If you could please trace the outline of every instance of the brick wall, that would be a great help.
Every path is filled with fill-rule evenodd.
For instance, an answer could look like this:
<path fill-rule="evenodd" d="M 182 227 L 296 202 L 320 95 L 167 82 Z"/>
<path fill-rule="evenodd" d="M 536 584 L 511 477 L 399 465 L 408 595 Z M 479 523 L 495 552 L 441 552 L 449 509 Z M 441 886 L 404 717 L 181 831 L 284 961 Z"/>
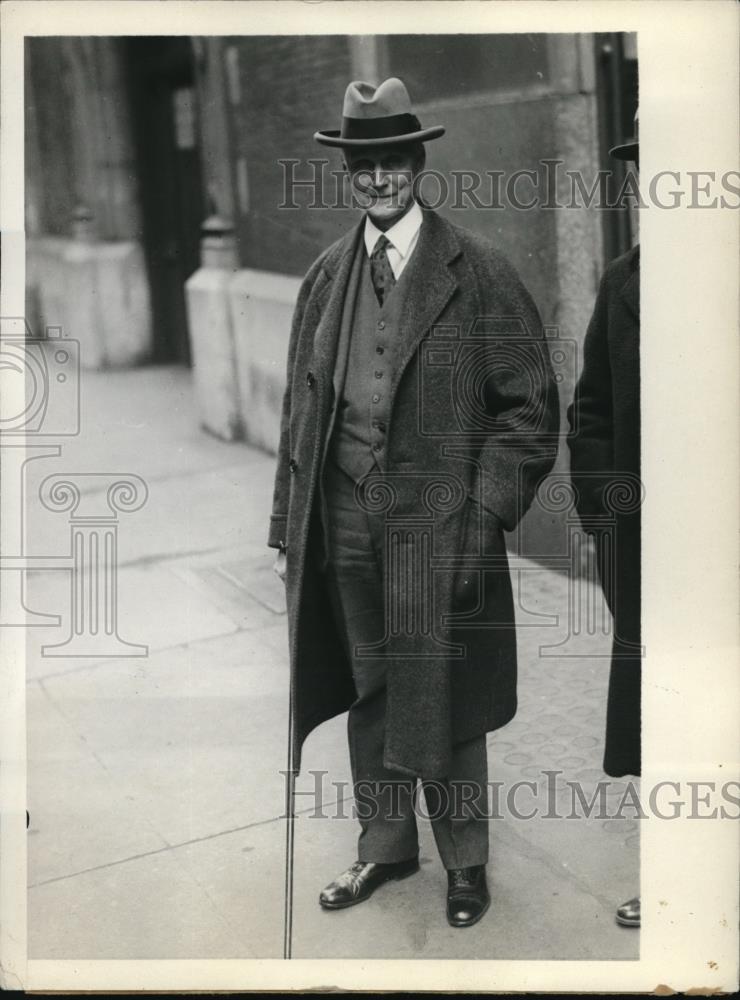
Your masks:
<path fill-rule="evenodd" d="M 320 37 L 253 37 L 228 40 L 238 55 L 238 104 L 231 89 L 230 125 L 237 210 L 237 226 L 242 265 L 296 275 L 303 274 L 318 253 L 347 229 L 352 221 L 352 212 L 278 208 L 283 200 L 283 170 L 278 162 L 282 159 L 326 158 L 326 151 L 311 139 L 315 129 L 337 127 L 344 90 L 352 75 L 347 39 L 342 36 Z M 311 191 L 297 192 L 296 203 L 305 205 L 313 199 Z M 245 170 L 248 190 L 245 204 L 243 174 Z M 298 168 L 297 176 L 306 176 L 306 171 Z"/>
<path fill-rule="evenodd" d="M 291 169 L 298 180 L 312 177 L 308 159 L 327 160 L 324 191 L 332 195 L 335 189 L 331 172 L 342 169 L 341 152 L 317 145 L 311 137 L 316 128 L 339 127 L 344 89 L 357 72 L 352 63 L 349 39 L 345 37 L 245 37 L 225 40 L 224 70 L 238 79 L 231 82 L 228 117 L 241 265 L 301 276 L 316 256 L 360 217 L 350 210 L 308 208 L 315 194 L 307 188 L 293 188 L 293 202 L 299 209 L 282 208 L 286 169 L 278 161 L 288 159 L 301 161 Z M 383 71 L 406 79 L 423 123 L 442 123 L 448 128 L 444 138 L 427 144 L 428 166 L 450 175 L 451 170 L 512 170 L 536 167 L 538 159 L 554 154 L 555 146 L 547 88 L 549 68 L 544 35 L 504 36 L 400 36 L 385 40 Z M 440 211 L 453 221 L 487 235 L 513 260 L 544 313 L 552 312 L 556 293 L 553 219 L 547 212 L 503 210 L 459 210 L 447 205 Z"/>

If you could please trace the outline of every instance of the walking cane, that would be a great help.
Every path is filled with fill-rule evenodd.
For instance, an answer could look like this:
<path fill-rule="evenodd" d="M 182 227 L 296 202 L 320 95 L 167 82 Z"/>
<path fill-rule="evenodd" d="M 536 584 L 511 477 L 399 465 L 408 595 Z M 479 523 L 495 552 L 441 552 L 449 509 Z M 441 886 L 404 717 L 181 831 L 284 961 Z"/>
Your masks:
<path fill-rule="evenodd" d="M 293 882 L 294 852 L 295 790 L 294 747 L 294 712 L 292 675 L 289 681 L 288 734 L 288 757 L 286 773 L 286 801 L 285 806 L 286 826 L 285 873 L 284 928 L 284 940 L 283 955 L 284 959 L 290 959 L 292 955 Z"/>
<path fill-rule="evenodd" d="M 288 735 L 288 756 L 285 774 L 286 778 L 285 812 L 286 824 L 285 870 L 283 959 L 292 958 L 293 881 L 294 857 L 295 784 L 296 772 L 294 766 L 294 707 L 292 665 L 289 661 Z M 284 569 L 285 549 L 281 547 L 274 569 L 284 583 Z M 283 571 L 279 569 L 281 556 L 283 561 Z"/>

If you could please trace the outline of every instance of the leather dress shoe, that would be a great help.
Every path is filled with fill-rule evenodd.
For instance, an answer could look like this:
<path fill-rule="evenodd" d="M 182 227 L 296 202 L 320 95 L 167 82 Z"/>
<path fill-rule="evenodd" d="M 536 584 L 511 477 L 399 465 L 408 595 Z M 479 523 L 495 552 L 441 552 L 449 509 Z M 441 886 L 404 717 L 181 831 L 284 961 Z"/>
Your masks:
<path fill-rule="evenodd" d="M 640 897 L 636 897 L 618 906 L 616 913 L 616 919 L 617 923 L 623 926 L 640 928 Z"/>
<path fill-rule="evenodd" d="M 418 855 L 410 859 L 395 863 L 356 862 L 341 874 L 320 893 L 319 902 L 323 909 L 340 909 L 358 904 L 369 898 L 378 887 L 387 881 L 403 879 L 419 871 Z"/>
<path fill-rule="evenodd" d="M 454 927 L 468 927 L 478 922 L 490 907 L 490 897 L 486 882 L 485 865 L 480 865 L 466 868 L 448 870 L 447 917 L 448 923 Z"/>

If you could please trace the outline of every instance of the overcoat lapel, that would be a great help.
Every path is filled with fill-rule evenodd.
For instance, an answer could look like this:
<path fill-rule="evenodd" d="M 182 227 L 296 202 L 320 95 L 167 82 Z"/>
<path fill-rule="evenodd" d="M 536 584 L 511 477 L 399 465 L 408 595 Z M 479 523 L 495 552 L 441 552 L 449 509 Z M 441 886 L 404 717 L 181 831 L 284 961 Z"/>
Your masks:
<path fill-rule="evenodd" d="M 451 227 L 432 212 L 425 210 L 417 246 L 408 267 L 413 268 L 401 312 L 401 319 L 399 333 L 400 339 L 393 391 L 397 387 L 406 366 L 412 357 L 425 333 L 441 313 L 458 287 L 457 281 L 449 265 L 461 252 Z"/>
<path fill-rule="evenodd" d="M 322 291 L 317 306 L 321 316 L 314 335 L 314 362 L 321 392 L 332 385 L 345 298 L 348 288 L 355 248 L 364 222 L 360 222 L 341 242 L 335 254 L 325 263 L 325 272 L 329 280 Z"/>
<path fill-rule="evenodd" d="M 343 391 L 350 345 L 352 337 L 353 321 L 365 250 L 361 240 L 354 245 L 352 256 L 352 261 L 345 289 L 338 343 L 335 355 L 333 381 L 333 386 L 335 399 L 341 398 Z"/>

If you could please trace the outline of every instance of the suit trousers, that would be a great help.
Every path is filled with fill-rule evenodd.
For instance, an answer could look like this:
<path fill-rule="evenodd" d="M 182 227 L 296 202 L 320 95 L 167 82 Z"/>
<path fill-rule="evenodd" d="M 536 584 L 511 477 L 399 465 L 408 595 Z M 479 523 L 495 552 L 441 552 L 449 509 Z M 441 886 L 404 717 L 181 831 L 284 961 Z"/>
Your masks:
<path fill-rule="evenodd" d="M 383 558 L 385 517 L 362 510 L 355 499 L 353 479 L 327 457 L 323 478 L 325 519 L 324 526 L 325 576 L 334 615 L 352 670 L 357 696 L 348 713 L 348 737 L 357 815 L 360 825 L 358 860 L 370 862 L 389 863 L 409 859 L 419 852 L 416 816 L 429 817 L 441 860 L 447 870 L 488 863 L 488 778 L 485 734 L 453 748 L 451 772 L 445 781 L 425 780 L 423 775 L 414 778 L 383 766 L 386 694 L 386 665 L 382 658 L 363 657 L 357 647 L 381 641 L 385 632 Z M 420 804 L 419 781 L 424 791 L 425 808 Z"/>

